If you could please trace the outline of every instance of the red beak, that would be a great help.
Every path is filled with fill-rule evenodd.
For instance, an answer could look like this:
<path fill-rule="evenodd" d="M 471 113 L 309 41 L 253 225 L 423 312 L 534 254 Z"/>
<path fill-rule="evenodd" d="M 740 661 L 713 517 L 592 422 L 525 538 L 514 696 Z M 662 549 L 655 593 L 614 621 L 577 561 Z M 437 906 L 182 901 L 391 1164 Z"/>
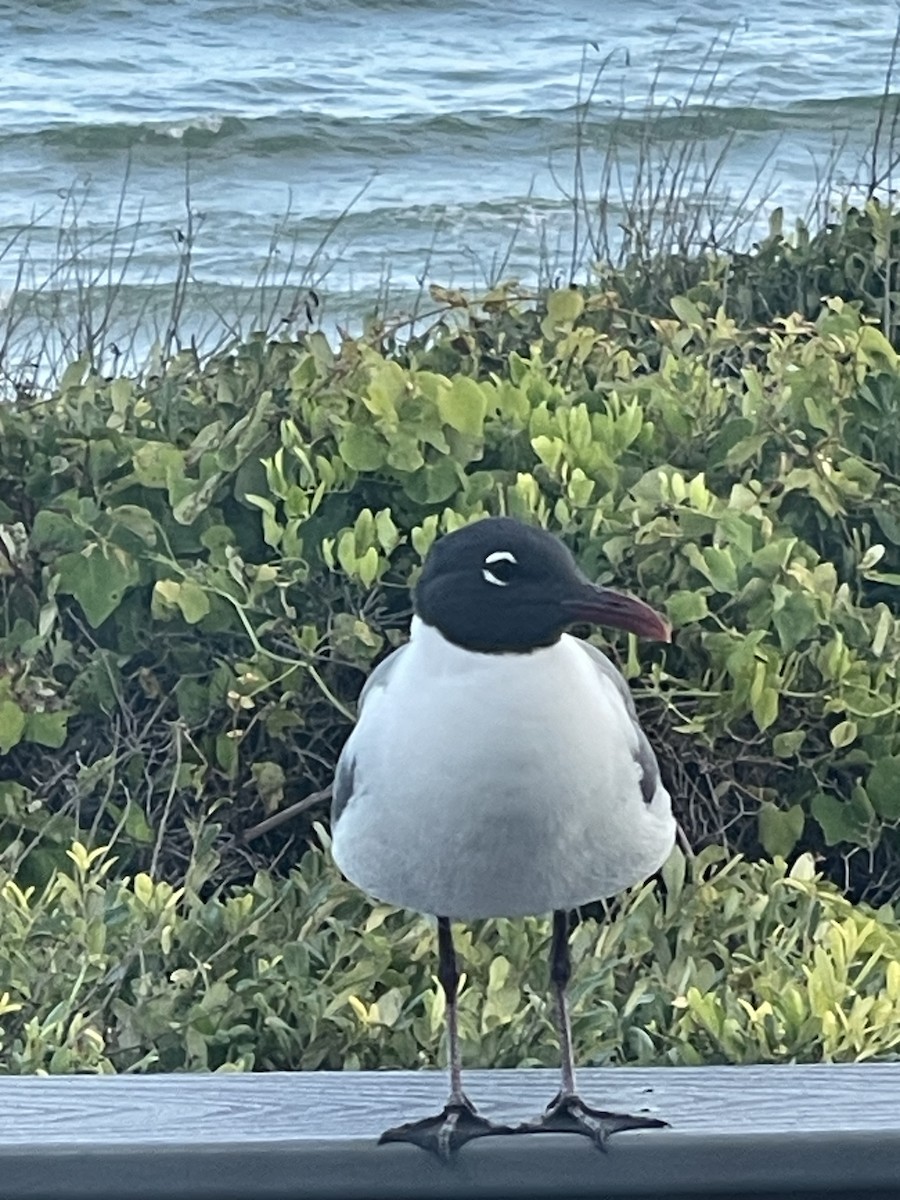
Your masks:
<path fill-rule="evenodd" d="M 667 642 L 671 642 L 671 627 L 668 621 L 648 604 L 634 597 L 585 582 L 579 593 L 562 600 L 562 608 L 571 614 L 573 622 L 584 621 L 622 629 L 641 637 Z"/>

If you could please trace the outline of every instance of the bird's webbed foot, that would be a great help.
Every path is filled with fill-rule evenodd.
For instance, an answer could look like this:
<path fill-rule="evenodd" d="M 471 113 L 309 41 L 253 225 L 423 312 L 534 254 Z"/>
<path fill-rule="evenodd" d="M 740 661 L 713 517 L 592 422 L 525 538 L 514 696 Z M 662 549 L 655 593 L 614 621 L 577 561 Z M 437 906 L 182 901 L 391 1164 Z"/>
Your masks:
<path fill-rule="evenodd" d="M 480 1115 L 465 1095 L 457 1099 L 451 1099 L 440 1113 L 433 1116 L 388 1129 L 379 1137 L 379 1144 L 394 1142 L 409 1142 L 436 1155 L 446 1161 L 466 1143 L 479 1137 L 510 1134 L 517 1132 L 513 1127 L 492 1122 Z"/>
<path fill-rule="evenodd" d="M 541 1117 L 517 1126 L 515 1133 L 576 1133 L 590 1138 L 599 1149 L 605 1150 L 607 1141 L 613 1134 L 628 1130 L 668 1127 L 667 1121 L 656 1118 L 611 1112 L 594 1108 L 585 1103 L 577 1094 L 558 1094 Z"/>

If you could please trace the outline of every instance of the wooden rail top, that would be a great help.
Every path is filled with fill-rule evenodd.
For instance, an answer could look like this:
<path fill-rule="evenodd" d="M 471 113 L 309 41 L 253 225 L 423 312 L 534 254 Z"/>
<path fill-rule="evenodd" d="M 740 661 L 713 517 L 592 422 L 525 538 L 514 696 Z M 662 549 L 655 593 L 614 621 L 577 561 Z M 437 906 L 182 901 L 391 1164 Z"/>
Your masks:
<path fill-rule="evenodd" d="M 375 1145 L 383 1128 L 437 1111 L 445 1101 L 446 1081 L 441 1072 L 296 1073 L 90 1077 L 0 1077 L 0 1200 L 358 1200 L 490 1197 L 506 1200 L 546 1197 L 693 1197 L 822 1195 L 900 1197 L 900 1067 L 894 1064 L 581 1070 L 580 1090 L 587 1102 L 622 1111 L 648 1111 L 669 1120 L 672 1129 L 616 1134 L 605 1154 L 575 1135 L 494 1137 L 467 1144 L 449 1165 L 409 1145 Z M 469 1096 L 487 1116 L 516 1122 L 538 1114 L 555 1093 L 557 1073 L 548 1070 L 471 1070 L 464 1077 Z"/>

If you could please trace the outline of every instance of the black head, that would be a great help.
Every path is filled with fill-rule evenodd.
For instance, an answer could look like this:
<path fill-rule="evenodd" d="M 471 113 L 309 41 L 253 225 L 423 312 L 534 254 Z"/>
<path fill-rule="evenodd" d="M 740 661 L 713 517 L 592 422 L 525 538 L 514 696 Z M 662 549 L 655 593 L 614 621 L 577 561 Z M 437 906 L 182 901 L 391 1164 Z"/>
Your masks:
<path fill-rule="evenodd" d="M 555 643 L 571 624 L 582 620 L 622 628 L 646 637 L 669 641 L 669 624 L 644 602 L 588 582 L 567 547 L 552 534 L 509 518 L 490 518 L 470 524 L 439 539 L 431 548 L 415 591 L 415 611 L 424 622 L 437 628 L 448 640 L 469 649 L 486 652 L 525 652 Z"/>

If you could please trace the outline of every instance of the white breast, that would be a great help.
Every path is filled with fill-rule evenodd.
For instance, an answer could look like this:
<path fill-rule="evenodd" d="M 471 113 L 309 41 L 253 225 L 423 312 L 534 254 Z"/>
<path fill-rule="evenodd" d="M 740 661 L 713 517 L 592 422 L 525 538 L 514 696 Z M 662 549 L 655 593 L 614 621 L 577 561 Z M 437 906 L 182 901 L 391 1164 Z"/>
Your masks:
<path fill-rule="evenodd" d="M 577 639 L 564 635 L 556 645 L 526 654 L 479 654 L 451 645 L 434 629 L 415 620 L 411 644 L 388 673 L 386 685 L 371 692 L 345 752 L 354 762 L 353 795 L 333 830 L 333 855 L 344 874 L 368 893 L 388 903 L 449 917 L 515 916 L 575 907 L 613 894 L 646 878 L 662 864 L 672 847 L 675 827 L 668 795 L 660 785 L 650 805 L 641 794 L 635 727 L 614 682 L 603 676 Z"/>

